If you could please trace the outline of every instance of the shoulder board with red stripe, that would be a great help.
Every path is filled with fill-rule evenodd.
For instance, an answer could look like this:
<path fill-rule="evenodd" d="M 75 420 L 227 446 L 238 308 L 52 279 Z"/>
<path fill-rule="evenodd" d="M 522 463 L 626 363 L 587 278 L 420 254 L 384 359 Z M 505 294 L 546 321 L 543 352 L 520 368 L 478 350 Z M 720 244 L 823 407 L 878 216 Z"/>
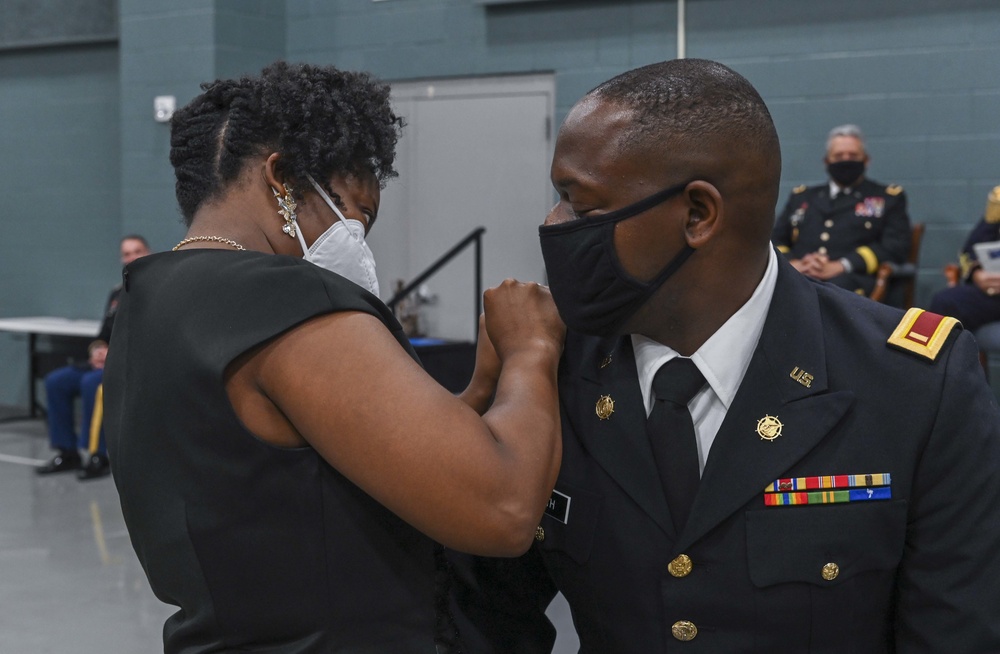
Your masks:
<path fill-rule="evenodd" d="M 952 330 L 956 327 L 961 328 L 959 321 L 954 318 L 931 313 L 919 308 L 911 308 L 906 313 L 903 318 L 887 341 L 890 346 L 916 354 L 929 360 L 934 361 L 939 354 Z"/>

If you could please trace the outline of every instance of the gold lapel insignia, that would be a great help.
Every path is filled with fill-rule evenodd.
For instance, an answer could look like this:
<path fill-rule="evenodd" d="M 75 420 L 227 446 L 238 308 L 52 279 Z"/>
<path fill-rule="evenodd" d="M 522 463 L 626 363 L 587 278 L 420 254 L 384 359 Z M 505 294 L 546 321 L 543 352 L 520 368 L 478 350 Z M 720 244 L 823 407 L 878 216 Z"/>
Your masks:
<path fill-rule="evenodd" d="M 602 420 L 607 420 L 614 411 L 614 400 L 608 395 L 603 395 L 598 400 L 595 407 L 597 416 Z"/>
<path fill-rule="evenodd" d="M 776 416 L 766 415 L 758 421 L 756 431 L 762 440 L 773 441 L 781 435 L 783 426 Z"/>
<path fill-rule="evenodd" d="M 612 357 L 609 353 L 608 355 L 604 357 L 600 363 L 599 368 L 602 369 L 608 366 L 612 361 Z"/>
<path fill-rule="evenodd" d="M 811 387 L 811 382 L 815 379 L 813 375 L 808 373 L 796 366 L 790 374 L 790 377 L 807 388 Z"/>

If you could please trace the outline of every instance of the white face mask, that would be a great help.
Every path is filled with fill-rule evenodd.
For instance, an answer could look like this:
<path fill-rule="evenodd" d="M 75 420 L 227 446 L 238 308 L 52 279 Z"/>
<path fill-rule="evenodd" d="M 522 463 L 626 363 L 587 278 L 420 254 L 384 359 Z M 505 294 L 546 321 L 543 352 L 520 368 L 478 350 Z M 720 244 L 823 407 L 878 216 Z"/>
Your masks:
<path fill-rule="evenodd" d="M 310 175 L 306 176 L 317 192 L 339 219 L 318 237 L 311 247 L 307 247 L 300 229 L 296 231 L 303 251 L 304 259 L 350 280 L 379 297 L 379 286 L 375 271 L 375 263 L 373 255 L 364 238 L 366 226 L 359 221 L 345 218 L 328 194 Z"/>

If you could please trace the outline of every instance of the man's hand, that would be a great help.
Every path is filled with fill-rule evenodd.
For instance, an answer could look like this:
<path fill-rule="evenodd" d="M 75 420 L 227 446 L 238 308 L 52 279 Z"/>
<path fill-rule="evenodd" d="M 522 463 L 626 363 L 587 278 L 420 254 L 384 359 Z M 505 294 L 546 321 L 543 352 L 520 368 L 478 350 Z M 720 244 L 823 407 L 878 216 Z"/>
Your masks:
<path fill-rule="evenodd" d="M 821 280 L 827 280 L 844 273 L 845 269 L 842 263 L 838 260 L 831 261 L 827 255 L 815 252 L 806 255 L 800 259 L 789 261 L 800 273 L 813 278 Z"/>

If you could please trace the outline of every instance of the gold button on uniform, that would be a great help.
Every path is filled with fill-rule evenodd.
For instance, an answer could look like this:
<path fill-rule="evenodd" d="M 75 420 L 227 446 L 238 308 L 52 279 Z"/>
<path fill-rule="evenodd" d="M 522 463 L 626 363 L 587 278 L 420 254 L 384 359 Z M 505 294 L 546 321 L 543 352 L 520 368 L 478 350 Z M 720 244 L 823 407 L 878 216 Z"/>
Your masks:
<path fill-rule="evenodd" d="M 691 571 L 693 566 L 690 557 L 685 554 L 680 554 L 668 564 L 668 571 L 673 577 L 680 578 L 686 577 Z"/>
<path fill-rule="evenodd" d="M 819 249 L 818 247 L 818 252 L 821 254 L 827 254 L 827 248 L 825 247 L 820 247 Z"/>
<path fill-rule="evenodd" d="M 832 228 L 834 224 L 833 220 L 829 219 L 828 219 L 824 222 L 824 226 L 827 228 Z"/>
<path fill-rule="evenodd" d="M 823 579 L 829 581 L 836 579 L 839 574 L 839 566 L 835 563 L 831 562 L 824 565 L 822 569 L 821 574 Z"/>
<path fill-rule="evenodd" d="M 825 242 L 829 240 L 830 238 L 830 234 L 826 232 L 824 232 L 820 234 L 820 239 Z"/>
<path fill-rule="evenodd" d="M 686 642 L 692 640 L 697 636 L 698 630 L 696 626 L 691 622 L 682 620 L 674 623 L 671 628 L 672 635 L 678 640 Z"/>
<path fill-rule="evenodd" d="M 535 539 L 540 542 L 545 540 L 545 532 L 542 526 L 536 526 Z"/>

